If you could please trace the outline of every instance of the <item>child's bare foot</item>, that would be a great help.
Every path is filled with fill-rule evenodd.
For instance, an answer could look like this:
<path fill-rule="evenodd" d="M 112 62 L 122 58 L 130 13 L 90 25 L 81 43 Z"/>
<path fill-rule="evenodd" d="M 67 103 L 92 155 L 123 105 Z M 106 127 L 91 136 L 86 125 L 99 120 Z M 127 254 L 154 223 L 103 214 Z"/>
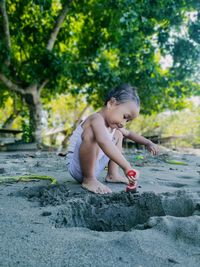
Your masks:
<path fill-rule="evenodd" d="M 87 190 L 93 192 L 93 193 L 102 194 L 112 193 L 111 189 L 100 182 L 98 180 L 94 179 L 90 179 L 90 180 L 85 181 L 82 183 L 82 187 Z"/>
<path fill-rule="evenodd" d="M 107 175 L 105 179 L 106 182 L 117 183 L 122 183 L 129 184 L 129 182 L 128 178 L 125 177 L 120 175 L 121 174 L 116 173 L 118 174 L 107 174 Z"/>

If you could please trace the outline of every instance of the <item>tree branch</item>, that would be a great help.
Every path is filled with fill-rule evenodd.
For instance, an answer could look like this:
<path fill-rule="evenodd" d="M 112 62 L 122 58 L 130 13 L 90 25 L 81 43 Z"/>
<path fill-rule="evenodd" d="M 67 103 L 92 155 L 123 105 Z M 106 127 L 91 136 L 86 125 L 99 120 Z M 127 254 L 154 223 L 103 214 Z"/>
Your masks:
<path fill-rule="evenodd" d="M 63 23 L 69 8 L 69 6 L 72 0 L 69 0 L 67 4 L 64 6 L 62 11 L 58 17 L 56 21 L 54 29 L 52 31 L 46 48 L 48 49 L 46 50 L 52 51 L 53 48 L 58 34 L 61 27 Z M 46 85 L 49 81 L 49 79 L 45 79 L 38 87 L 38 91 L 41 92 L 42 90 Z"/>
<path fill-rule="evenodd" d="M 42 90 L 46 85 L 49 81 L 49 79 L 47 79 L 43 81 L 41 85 L 40 84 L 38 90 L 40 94 Z"/>
<path fill-rule="evenodd" d="M 3 22 L 3 28 L 5 36 L 6 46 L 9 52 L 10 52 L 11 48 L 11 43 L 9 27 L 9 22 L 6 10 L 6 0 L 1 0 L 0 3 L 0 10 L 2 14 Z M 8 56 L 7 60 L 5 62 L 6 65 L 10 65 L 10 56 Z"/>
<path fill-rule="evenodd" d="M 4 75 L 5 74 L 0 73 L 0 79 L 7 88 L 11 90 L 19 93 L 23 95 L 25 94 L 25 90 L 24 89 L 20 87 L 15 84 Z"/>
<path fill-rule="evenodd" d="M 59 31 L 63 23 L 69 8 L 69 6 L 72 0 L 69 0 L 67 4 L 64 7 L 60 15 L 59 15 L 55 24 L 55 26 L 52 32 L 51 33 L 50 38 L 47 45 L 47 50 L 52 51 L 54 45 Z"/>
<path fill-rule="evenodd" d="M 1 128 L 5 129 L 6 128 L 12 128 L 12 125 L 15 119 L 16 119 L 20 112 L 20 110 L 18 110 L 16 111 L 9 116 L 3 124 Z"/>

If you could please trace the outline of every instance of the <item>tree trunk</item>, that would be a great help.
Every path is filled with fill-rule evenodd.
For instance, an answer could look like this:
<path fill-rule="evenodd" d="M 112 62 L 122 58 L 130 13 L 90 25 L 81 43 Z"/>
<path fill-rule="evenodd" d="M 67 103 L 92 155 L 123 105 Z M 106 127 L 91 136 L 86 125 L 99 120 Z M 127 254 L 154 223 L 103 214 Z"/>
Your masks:
<path fill-rule="evenodd" d="M 34 87 L 32 91 L 24 95 L 24 97 L 25 101 L 29 108 L 29 123 L 30 129 L 32 134 L 31 139 L 32 142 L 37 142 L 38 147 L 41 147 L 42 145 L 42 105 L 40 99 L 40 95 L 36 87 Z"/>

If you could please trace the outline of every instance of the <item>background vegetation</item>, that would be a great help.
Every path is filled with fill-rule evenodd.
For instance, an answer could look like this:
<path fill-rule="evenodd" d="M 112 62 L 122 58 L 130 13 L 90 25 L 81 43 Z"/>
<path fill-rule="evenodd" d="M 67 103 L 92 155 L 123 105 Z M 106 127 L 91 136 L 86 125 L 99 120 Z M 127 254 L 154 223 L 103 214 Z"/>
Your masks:
<path fill-rule="evenodd" d="M 95 109 L 102 105 L 104 96 L 109 89 L 123 82 L 128 82 L 138 87 L 142 105 L 141 125 L 135 129 L 144 134 L 144 124 L 148 125 L 150 131 L 153 124 L 152 132 L 158 130 L 166 134 L 186 134 L 182 126 L 182 132 L 172 127 L 178 118 L 185 123 L 186 119 L 190 117 L 188 111 L 167 115 L 166 122 L 169 128 L 161 126 L 164 115 L 155 115 L 166 110 L 173 110 L 177 111 L 188 107 L 187 98 L 200 95 L 199 75 L 200 35 L 200 2 L 195 0 L 118 0 L 114 1 L 98 0 L 73 0 L 69 1 L 55 0 L 0 0 L 0 37 L 0 104 L 1 112 L 0 117 L 1 127 L 15 127 L 24 129 L 24 141 L 36 141 L 40 146 L 47 128 L 63 128 L 64 133 L 68 136 L 84 114 L 89 111 L 89 106 Z M 199 134 L 198 113 L 195 109 L 188 125 L 195 125 L 194 135 Z M 147 124 L 154 119 L 154 123 Z"/>

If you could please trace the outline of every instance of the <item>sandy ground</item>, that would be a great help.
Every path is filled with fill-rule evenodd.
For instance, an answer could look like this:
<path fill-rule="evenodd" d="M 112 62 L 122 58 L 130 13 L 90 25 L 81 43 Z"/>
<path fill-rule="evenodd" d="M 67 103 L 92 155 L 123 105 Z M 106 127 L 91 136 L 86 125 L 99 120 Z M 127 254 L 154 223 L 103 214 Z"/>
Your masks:
<path fill-rule="evenodd" d="M 125 193 L 125 184 L 108 184 L 112 190 L 112 194 L 104 196 L 97 195 L 84 191 L 70 176 L 66 171 L 65 159 L 52 152 L 7 152 L 0 153 L 0 177 L 13 175 L 38 174 L 52 175 L 58 179 L 58 185 L 51 185 L 49 181 L 41 181 L 10 183 L 0 183 L 0 266 L 49 267 L 86 267 L 93 266 L 97 267 L 128 266 L 132 267 L 167 266 L 188 266 L 193 267 L 200 266 L 200 154 L 198 150 L 177 152 L 165 150 L 158 156 L 153 157 L 146 152 L 126 151 L 126 156 L 141 173 L 139 183 L 138 194 Z M 177 165 L 166 163 L 168 158 L 187 163 L 187 165 Z M 102 182 L 106 171 L 100 178 Z"/>

